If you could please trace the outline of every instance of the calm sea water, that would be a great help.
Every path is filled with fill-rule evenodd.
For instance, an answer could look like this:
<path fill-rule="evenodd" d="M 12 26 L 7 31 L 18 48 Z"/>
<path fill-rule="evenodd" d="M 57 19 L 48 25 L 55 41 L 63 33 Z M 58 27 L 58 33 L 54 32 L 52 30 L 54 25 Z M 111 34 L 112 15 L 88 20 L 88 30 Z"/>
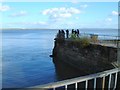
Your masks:
<path fill-rule="evenodd" d="M 19 30 L 10 30 L 6 31 L 3 31 L 3 87 L 23 87 L 37 85 L 46 83 L 56 81 L 56 78 L 54 65 L 51 58 L 49 56 L 52 52 L 53 45 L 54 41 L 54 38 L 57 32 L 56 30 L 23 30 L 25 31 Z"/>
<path fill-rule="evenodd" d="M 2 54 L 3 54 L 2 63 L 3 68 L 2 69 L 2 75 L 3 75 L 2 79 L 2 83 L 3 87 L 8 88 L 12 88 L 27 87 L 37 85 L 46 84 L 44 83 L 54 82 L 60 80 L 67 79 L 65 78 L 75 77 L 76 75 L 74 74 L 76 71 L 69 69 L 71 68 L 66 67 L 66 72 L 62 67 L 61 70 L 65 71 L 63 72 L 56 70 L 56 68 L 52 60 L 53 59 L 48 56 L 52 54 L 52 50 L 54 46 L 54 39 L 58 30 L 4 30 L 2 33 L 3 37 L 3 41 L 2 48 L 3 49 Z M 103 34 L 106 35 L 106 34 L 113 35 L 117 35 L 117 30 L 112 30 L 108 32 L 107 30 L 99 31 L 101 30 L 81 30 L 82 33 L 86 32 L 89 33 Z M 77 74 L 78 76 L 78 73 Z"/>

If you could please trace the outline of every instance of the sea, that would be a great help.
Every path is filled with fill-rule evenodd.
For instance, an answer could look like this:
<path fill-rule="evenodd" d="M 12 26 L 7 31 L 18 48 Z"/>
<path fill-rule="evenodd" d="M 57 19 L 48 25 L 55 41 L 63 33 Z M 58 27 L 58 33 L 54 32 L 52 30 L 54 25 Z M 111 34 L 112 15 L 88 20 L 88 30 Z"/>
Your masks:
<path fill-rule="evenodd" d="M 77 71 L 66 65 L 59 69 L 57 68 L 56 67 L 54 63 L 52 58 L 48 55 L 51 55 L 54 47 L 54 38 L 55 38 L 58 31 L 58 29 L 49 29 L 43 30 L 33 29 L 27 30 L 29 29 L 19 30 L 14 30 L 11 29 L 7 30 L 2 30 L 2 73 L 2 88 L 19 88 L 28 87 L 45 84 L 58 81 L 75 77 L 79 76 L 79 74 Z M 80 29 L 80 33 L 86 33 L 104 35 L 117 36 L 118 34 L 118 30 L 116 29 Z"/>

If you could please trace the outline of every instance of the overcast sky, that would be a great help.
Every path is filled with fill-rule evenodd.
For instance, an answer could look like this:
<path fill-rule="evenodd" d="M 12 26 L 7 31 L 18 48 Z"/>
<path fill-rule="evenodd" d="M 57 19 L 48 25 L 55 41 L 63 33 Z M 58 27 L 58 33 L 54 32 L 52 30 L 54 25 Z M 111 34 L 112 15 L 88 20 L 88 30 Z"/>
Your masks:
<path fill-rule="evenodd" d="M 81 2 L 9 2 L 7 3 L 2 3 L 0 6 L 0 13 L 2 13 L 2 20 L 3 28 L 118 28 L 118 3 L 116 2 L 85 2 L 87 3 Z"/>

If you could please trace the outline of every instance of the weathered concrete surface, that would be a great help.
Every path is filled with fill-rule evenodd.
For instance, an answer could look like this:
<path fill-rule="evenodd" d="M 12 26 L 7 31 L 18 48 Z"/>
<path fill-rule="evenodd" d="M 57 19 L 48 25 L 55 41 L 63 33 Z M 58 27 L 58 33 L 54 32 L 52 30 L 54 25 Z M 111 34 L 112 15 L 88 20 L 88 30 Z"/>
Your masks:
<path fill-rule="evenodd" d="M 53 51 L 54 59 L 53 57 L 54 62 L 57 62 L 58 60 L 66 63 L 72 66 L 86 74 L 89 74 L 98 72 L 111 69 L 114 68 L 111 63 L 111 62 L 115 62 L 117 59 L 117 49 L 113 47 L 108 47 L 100 45 L 92 44 L 89 45 L 89 46 L 82 48 L 84 47 L 79 47 L 75 44 L 71 43 L 71 41 L 63 41 L 55 40 L 55 45 Z"/>

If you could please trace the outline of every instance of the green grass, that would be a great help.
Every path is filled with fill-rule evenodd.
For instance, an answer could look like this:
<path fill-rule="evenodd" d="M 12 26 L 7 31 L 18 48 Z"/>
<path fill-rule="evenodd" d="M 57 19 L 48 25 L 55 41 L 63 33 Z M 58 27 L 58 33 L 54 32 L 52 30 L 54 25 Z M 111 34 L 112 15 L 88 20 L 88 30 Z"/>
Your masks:
<path fill-rule="evenodd" d="M 71 34 L 70 39 L 72 40 L 72 44 L 77 47 L 86 47 L 90 45 L 90 38 L 89 38 L 85 36 L 81 37 L 77 37 L 77 35 L 73 34 Z"/>

